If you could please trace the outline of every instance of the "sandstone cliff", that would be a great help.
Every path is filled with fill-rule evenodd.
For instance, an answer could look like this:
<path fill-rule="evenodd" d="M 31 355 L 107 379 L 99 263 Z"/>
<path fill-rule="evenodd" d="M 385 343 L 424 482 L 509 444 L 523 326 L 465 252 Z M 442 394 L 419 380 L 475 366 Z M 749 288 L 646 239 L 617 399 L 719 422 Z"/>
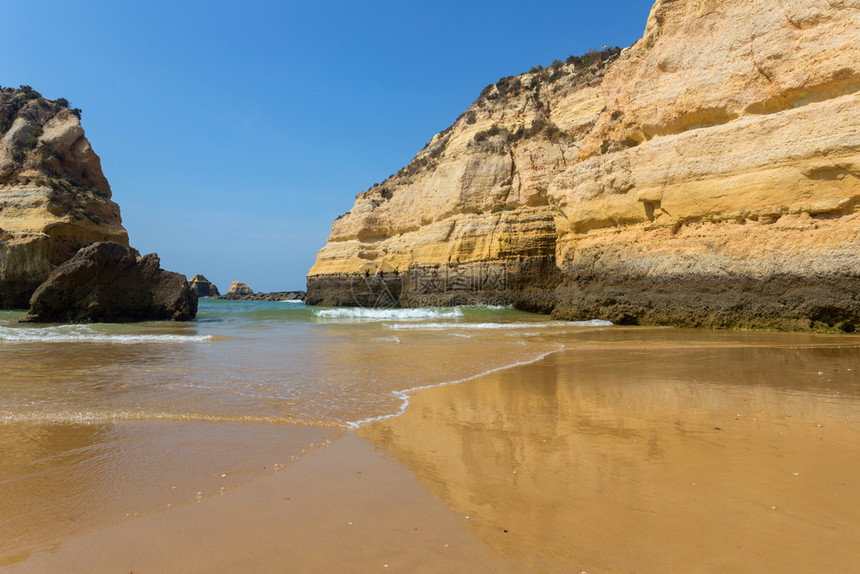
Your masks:
<path fill-rule="evenodd" d="M 320 304 L 403 305 L 503 302 L 568 318 L 602 318 L 627 323 L 854 331 L 860 324 L 860 2 L 855 0 L 657 0 L 640 41 L 619 53 L 605 52 L 505 79 L 489 87 L 455 124 L 439 134 L 397 175 L 357 196 L 355 206 L 334 223 L 331 235 L 308 276 L 308 302 Z"/>
<path fill-rule="evenodd" d="M 66 100 L 46 100 L 28 86 L 17 89 L 7 88 L 0 90 L 0 308 L 26 308 L 31 295 L 55 268 L 70 258 L 82 247 L 98 241 L 115 241 L 128 247 L 128 236 L 122 225 L 118 206 L 111 201 L 111 189 L 102 172 L 99 158 L 90 146 L 79 121 L 80 110 L 69 109 Z"/>

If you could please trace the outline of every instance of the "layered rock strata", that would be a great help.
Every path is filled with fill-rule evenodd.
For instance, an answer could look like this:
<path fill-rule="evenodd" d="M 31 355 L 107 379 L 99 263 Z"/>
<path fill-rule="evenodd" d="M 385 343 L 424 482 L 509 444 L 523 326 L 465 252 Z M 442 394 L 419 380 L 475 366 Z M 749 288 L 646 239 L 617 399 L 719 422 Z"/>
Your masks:
<path fill-rule="evenodd" d="M 854 2 L 738 0 L 658 0 L 653 7 L 642 39 L 616 56 L 611 50 L 502 80 L 488 87 L 456 124 L 439 134 L 399 173 L 358 196 L 354 207 L 334 223 L 331 235 L 308 276 L 308 302 L 317 304 L 402 305 L 503 302 L 565 318 L 604 318 L 623 323 L 852 331 L 860 327 L 860 7 Z"/>
<path fill-rule="evenodd" d="M 98 241 L 113 241 L 128 246 L 128 236 L 122 225 L 119 208 L 111 199 L 111 189 L 102 172 L 100 161 L 84 134 L 79 118 L 80 110 L 69 109 L 66 100 L 47 100 L 26 85 L 19 89 L 7 88 L 0 90 L 0 308 L 26 308 L 31 295 L 56 267 L 74 255 L 80 248 Z"/>
<path fill-rule="evenodd" d="M 75 256 L 58 267 L 31 297 L 29 314 L 22 320 L 26 322 L 60 322 L 64 323 L 125 322 L 148 320 L 172 320 L 183 321 L 193 319 L 196 315 L 198 299 L 183 275 L 161 269 L 157 254 L 140 255 L 136 250 L 114 242 L 100 242 L 81 249 Z"/>

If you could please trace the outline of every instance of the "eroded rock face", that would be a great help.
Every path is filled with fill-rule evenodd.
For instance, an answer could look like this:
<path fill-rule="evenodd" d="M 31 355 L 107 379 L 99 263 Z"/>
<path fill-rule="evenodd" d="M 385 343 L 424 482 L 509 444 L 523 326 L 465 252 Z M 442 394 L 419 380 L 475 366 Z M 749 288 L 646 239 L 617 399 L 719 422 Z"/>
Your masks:
<path fill-rule="evenodd" d="M 589 65 L 566 64 L 500 81 L 487 90 L 451 128 L 439 134 L 397 175 L 357 197 L 355 206 L 338 220 L 308 276 L 308 303 L 375 305 L 386 297 L 401 305 L 498 300 L 568 318 L 603 318 L 626 323 L 851 331 L 860 327 L 860 26 L 860 6 L 855 2 L 735 0 L 659 0 L 653 7 L 643 38 L 616 58 L 608 54 Z"/>
<path fill-rule="evenodd" d="M 211 282 L 201 274 L 195 274 L 189 281 L 189 285 L 199 297 L 216 297 L 220 295 L 219 291 L 216 285 Z"/>
<path fill-rule="evenodd" d="M 308 278 L 308 302 L 312 304 L 345 305 L 441 305 L 479 303 L 513 303 L 525 309 L 548 311 L 554 307 L 552 290 L 560 281 L 555 252 L 559 211 L 551 204 L 548 189 L 555 176 L 578 157 L 578 138 L 592 126 L 604 104 L 597 87 L 608 63 L 617 57 L 617 52 L 605 52 L 581 63 L 557 64 L 550 68 L 506 79 L 487 87 L 473 106 L 448 129 L 436 135 L 408 166 L 381 184 L 357 196 L 355 207 L 336 221 L 327 245 L 320 251 Z"/>
<path fill-rule="evenodd" d="M 81 247 L 100 241 L 113 241 L 128 246 L 128 235 L 122 225 L 119 208 L 111 199 L 111 189 L 102 172 L 99 158 L 92 149 L 81 126 L 77 110 L 70 110 L 65 102 L 46 100 L 33 89 L 0 89 L 0 308 L 26 308 L 31 295 L 56 267 L 74 255 Z"/>
<path fill-rule="evenodd" d="M 31 297 L 29 314 L 22 320 L 29 322 L 91 323 L 96 322 L 127 322 L 149 320 L 171 320 L 182 321 L 194 319 L 197 309 L 197 296 L 182 274 L 161 270 L 159 257 L 153 253 L 141 257 L 136 250 L 114 242 L 98 242 L 82 249 L 72 258 L 58 267 Z"/>

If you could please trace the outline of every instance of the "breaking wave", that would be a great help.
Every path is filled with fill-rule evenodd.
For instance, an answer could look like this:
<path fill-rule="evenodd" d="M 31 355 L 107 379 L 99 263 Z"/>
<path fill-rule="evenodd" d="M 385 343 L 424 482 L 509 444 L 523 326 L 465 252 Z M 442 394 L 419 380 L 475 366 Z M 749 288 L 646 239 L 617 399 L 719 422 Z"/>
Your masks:
<path fill-rule="evenodd" d="M 176 343 L 201 342 L 215 340 L 213 335 L 145 334 L 108 333 L 96 331 L 93 327 L 82 325 L 65 325 L 63 326 L 37 328 L 29 327 L 0 327 L 0 342 L 21 343 L 41 342 L 46 343 L 69 343 L 86 342 L 123 344 L 146 343 Z"/>
<path fill-rule="evenodd" d="M 315 309 L 314 314 L 319 318 L 328 319 L 385 321 L 435 319 L 451 319 L 463 317 L 463 310 L 458 307 L 436 308 L 393 308 L 389 309 L 373 308 L 352 308 Z"/>

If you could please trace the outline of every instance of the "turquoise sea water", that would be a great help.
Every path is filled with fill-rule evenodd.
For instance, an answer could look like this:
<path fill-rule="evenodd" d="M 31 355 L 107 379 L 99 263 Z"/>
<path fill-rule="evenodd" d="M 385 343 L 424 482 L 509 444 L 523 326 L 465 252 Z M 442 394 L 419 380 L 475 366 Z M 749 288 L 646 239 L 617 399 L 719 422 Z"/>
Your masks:
<path fill-rule="evenodd" d="M 253 478 L 280 470 L 311 450 L 323 446 L 364 421 L 397 415 L 408 405 L 408 390 L 464 380 L 498 369 L 535 360 L 564 346 L 557 341 L 561 334 L 607 329 L 605 322 L 565 323 L 507 308 L 469 307 L 414 309 L 312 308 L 301 303 L 215 300 L 202 299 L 196 321 L 185 323 L 157 322 L 133 324 L 45 325 L 15 323 L 23 312 L 0 311 L 0 564 L 13 564 L 70 536 L 225 492 Z"/>
<path fill-rule="evenodd" d="M 0 421 L 93 422 L 131 420 L 161 420 L 256 421 L 349 426 L 358 421 L 398 413 L 403 402 L 401 391 L 459 380 L 508 365 L 533 360 L 559 346 L 543 339 L 545 333 L 607 325 L 603 323 L 564 323 L 507 308 L 469 307 L 412 309 L 312 308 L 301 303 L 215 300 L 202 299 L 197 321 L 181 324 L 162 322 L 134 324 L 58 325 L 44 326 L 12 323 L 16 312 L 0 313 L 0 351 L 5 363 Z"/>

